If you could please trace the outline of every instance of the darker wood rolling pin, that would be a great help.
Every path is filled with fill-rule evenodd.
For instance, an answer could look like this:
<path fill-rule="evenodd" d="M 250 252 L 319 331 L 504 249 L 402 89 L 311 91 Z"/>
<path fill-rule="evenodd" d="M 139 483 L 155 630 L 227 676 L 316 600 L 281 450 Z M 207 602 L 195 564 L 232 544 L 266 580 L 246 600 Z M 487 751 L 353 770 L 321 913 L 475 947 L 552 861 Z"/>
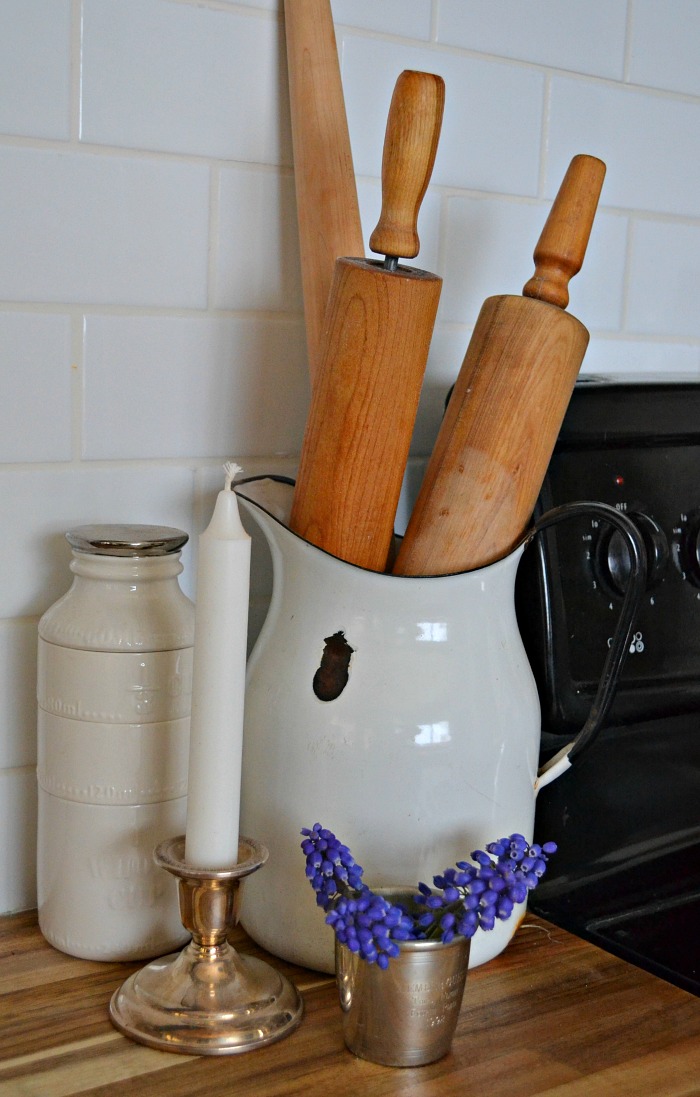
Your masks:
<path fill-rule="evenodd" d="M 534 253 L 536 272 L 524 287 L 523 296 L 496 296 L 487 299 L 482 307 L 436 441 L 417 500 L 395 562 L 394 573 L 404 575 L 442 575 L 478 568 L 505 556 L 513 548 L 529 523 L 590 337 L 584 325 L 564 310 L 568 302 L 568 282 L 582 265 L 604 177 L 606 165 L 592 156 L 576 156 L 569 166 Z"/>
<path fill-rule="evenodd" d="M 408 71 L 401 74 L 394 89 L 387 126 L 382 165 L 382 214 L 369 243 L 373 251 L 385 254 L 384 263 L 362 258 L 338 258 L 326 314 L 320 362 L 313 389 L 290 520 L 293 531 L 337 557 L 371 570 L 385 571 L 392 546 L 394 520 L 410 444 L 442 282 L 437 275 L 398 264 L 399 257 L 413 258 L 418 252 L 417 214 L 433 168 L 444 104 L 444 82 L 433 74 Z"/>
<path fill-rule="evenodd" d="M 330 0 L 285 0 L 285 25 L 298 224 L 309 370 L 312 383 L 318 369 L 324 317 L 333 275 L 335 260 L 341 255 L 364 255 L 364 244 Z"/>

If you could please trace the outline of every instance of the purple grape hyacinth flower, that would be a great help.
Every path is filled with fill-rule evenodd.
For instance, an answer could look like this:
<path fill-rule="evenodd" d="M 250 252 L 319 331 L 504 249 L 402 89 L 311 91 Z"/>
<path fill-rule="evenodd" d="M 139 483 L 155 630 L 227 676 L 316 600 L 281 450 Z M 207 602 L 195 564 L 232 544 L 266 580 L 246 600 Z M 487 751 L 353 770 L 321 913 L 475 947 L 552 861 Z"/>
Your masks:
<path fill-rule="evenodd" d="M 487 931 L 493 929 L 497 920 L 507 920 L 515 908 L 539 882 L 545 872 L 549 856 L 556 851 L 556 843 L 531 844 L 517 832 L 471 853 L 472 862 L 460 861 L 433 878 L 433 888 L 420 882 L 410 910 L 375 894 L 362 880 L 363 870 L 355 861 L 348 847 L 339 842 L 334 833 L 317 823 L 312 828 L 303 828 L 301 848 L 306 858 L 306 874 L 316 895 L 316 903 L 326 911 L 326 921 L 333 929 L 337 939 L 367 962 L 386 968 L 391 958 L 398 955 L 400 941 L 436 939 L 449 943 L 455 936 L 472 937 L 478 928 Z"/>

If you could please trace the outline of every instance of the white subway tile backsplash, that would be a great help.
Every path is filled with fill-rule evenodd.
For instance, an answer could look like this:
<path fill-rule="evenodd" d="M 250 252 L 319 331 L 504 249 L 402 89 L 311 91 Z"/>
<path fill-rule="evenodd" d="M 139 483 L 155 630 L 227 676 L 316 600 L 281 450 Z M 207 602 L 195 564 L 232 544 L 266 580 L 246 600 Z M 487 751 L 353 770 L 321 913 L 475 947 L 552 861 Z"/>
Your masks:
<path fill-rule="evenodd" d="M 582 269 L 569 283 L 570 301 L 567 309 L 583 322 L 588 329 L 618 330 L 622 326 L 625 283 L 628 218 L 599 209 L 595 218 Z"/>
<path fill-rule="evenodd" d="M 654 342 L 624 338 L 604 338 L 593 333 L 581 371 L 582 375 L 594 374 L 599 376 L 630 375 L 646 376 L 651 375 L 685 375 L 693 377 L 700 375 L 700 348 L 694 345 L 660 341 Z"/>
<path fill-rule="evenodd" d="M 364 245 L 364 254 L 368 256 L 371 254 L 369 247 L 369 238 L 377 223 L 380 215 L 382 200 L 380 179 L 358 179 L 356 185 Z M 418 230 L 420 235 L 425 215 L 422 208 L 420 212 Z"/>
<path fill-rule="evenodd" d="M 219 0 L 220 4 L 239 7 L 241 6 L 260 9 L 274 12 L 278 12 L 281 6 L 280 0 Z"/>
<path fill-rule="evenodd" d="M 71 584 L 69 565 L 71 553 L 64 535 L 73 526 L 88 523 L 139 523 L 171 525 L 192 533 L 192 471 L 186 468 L 94 467 L 59 467 L 53 469 L 0 471 L 0 513 L 3 519 L 3 582 L 0 591 L 0 619 L 42 614 Z M 183 561 L 189 560 L 189 546 L 185 546 Z"/>
<path fill-rule="evenodd" d="M 3 715 L 0 733 L 0 770 L 36 764 L 36 672 L 38 616 L 16 620 L 0 620 L 0 695 Z"/>
<path fill-rule="evenodd" d="M 446 325 L 438 321 L 434 330 L 410 453 L 416 457 L 429 454 L 432 450 L 443 415 L 446 397 L 461 367 L 471 334 L 471 328 L 466 326 L 459 327 Z"/>
<path fill-rule="evenodd" d="M 544 76 L 537 71 L 499 62 L 346 34 L 343 38 L 342 69 L 355 172 L 376 177 L 380 175 L 386 119 L 396 78 L 405 68 L 435 72 L 444 78 L 446 86 L 444 121 L 432 179 L 434 184 L 533 196 L 537 194 L 544 87 Z"/>
<path fill-rule="evenodd" d="M 418 39 L 429 39 L 431 34 L 432 0 L 413 0 L 408 4 L 403 0 L 381 0 L 381 4 L 375 0 L 332 0 L 332 9 L 334 22 L 364 29 Z"/>
<path fill-rule="evenodd" d="M 438 320 L 434 329 L 426 375 L 426 385 L 435 388 L 437 392 L 436 398 L 440 411 L 440 418 L 444 409 L 444 402 L 450 387 L 454 383 L 462 363 L 472 332 L 472 325 L 454 325 L 446 324 Z M 428 452 L 432 447 L 432 442 L 429 449 L 422 452 Z"/>
<path fill-rule="evenodd" d="M 36 870 L 37 796 L 36 776 L 33 770 L 11 770 L 0 773 L 0 827 L 3 837 L 0 854 L 0 911 L 7 912 L 29 909 L 36 906 Z"/>
<path fill-rule="evenodd" d="M 68 316 L 13 312 L 0 312 L 0 462 L 68 460 L 71 455 L 71 418 L 72 414 L 71 381 L 71 322 Z"/>
<path fill-rule="evenodd" d="M 496 199 L 455 196 L 447 199 L 445 282 L 442 294 L 440 320 L 473 325 L 485 298 L 495 294 L 520 294 L 533 269 L 532 254 L 546 216 L 547 207 L 542 204 L 508 202 Z"/>
<path fill-rule="evenodd" d="M 71 0 L 3 0 L 0 16 L 0 133 L 67 140 L 70 136 L 70 98 L 71 76 L 70 51 L 71 27 Z"/>
<path fill-rule="evenodd" d="M 700 103 L 616 86 L 555 77 L 552 81 L 546 184 L 546 195 L 553 196 L 570 158 L 577 153 L 587 153 L 600 157 L 607 165 L 604 200 L 607 205 L 696 217 L 700 216 L 700 188 L 698 184 L 698 166 L 700 162 Z"/>
<path fill-rule="evenodd" d="M 158 0 L 84 0 L 82 63 L 81 139 L 85 141 L 264 163 L 291 163 L 291 140 L 286 103 L 286 71 L 278 21 L 252 13 Z"/>
<path fill-rule="evenodd" d="M 205 165 L 17 148 L 0 148 L 0 172 L 4 199 L 0 207 L 0 297 L 10 301 L 76 302 L 205 307 L 207 294 L 209 172 Z"/>
<path fill-rule="evenodd" d="M 700 338 L 700 226 L 668 222 L 639 220 L 634 226 L 626 329 L 637 333 L 696 338 Z"/>
<path fill-rule="evenodd" d="M 441 0 L 438 9 L 438 41 L 463 48 L 592 75 L 620 79 L 623 73 L 627 0 L 589 0 L 584 4 L 563 4 L 558 0 L 499 0 L 495 3 L 485 3 L 481 0 Z"/>
<path fill-rule="evenodd" d="M 221 172 L 219 191 L 219 236 L 212 304 L 217 308 L 241 310 L 303 311 L 302 297 L 294 182 L 293 176 L 269 171 L 238 169 L 226 169 Z"/>
<path fill-rule="evenodd" d="M 86 322 L 85 361 L 84 458 L 99 459 L 222 457 L 298 451 L 304 426 L 308 393 L 304 329 L 301 319 L 250 319 L 90 316 Z"/>
<path fill-rule="evenodd" d="M 634 0 L 632 7 L 631 34 L 628 80 L 633 83 L 700 96 L 700 66 L 698 62 L 698 44 L 700 40 L 700 6 L 696 0 L 674 0 L 672 5 L 661 3 L 657 0 Z"/>

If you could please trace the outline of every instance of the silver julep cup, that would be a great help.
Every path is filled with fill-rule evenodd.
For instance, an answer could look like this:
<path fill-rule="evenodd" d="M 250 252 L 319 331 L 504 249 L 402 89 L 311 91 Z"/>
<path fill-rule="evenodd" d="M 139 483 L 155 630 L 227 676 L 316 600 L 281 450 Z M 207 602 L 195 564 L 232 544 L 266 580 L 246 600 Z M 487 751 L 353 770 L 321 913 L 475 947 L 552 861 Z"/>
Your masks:
<path fill-rule="evenodd" d="M 343 1035 L 347 1048 L 359 1057 L 388 1066 L 417 1066 L 432 1062 L 444 1056 L 450 1049 L 459 1016 L 466 980 L 471 941 L 457 936 L 448 945 L 438 941 L 399 941 L 400 955 L 391 959 L 386 970 L 365 961 L 336 941 L 336 977 L 343 1019 Z M 374 889 L 393 903 L 410 904 L 411 889 L 401 888 Z"/>

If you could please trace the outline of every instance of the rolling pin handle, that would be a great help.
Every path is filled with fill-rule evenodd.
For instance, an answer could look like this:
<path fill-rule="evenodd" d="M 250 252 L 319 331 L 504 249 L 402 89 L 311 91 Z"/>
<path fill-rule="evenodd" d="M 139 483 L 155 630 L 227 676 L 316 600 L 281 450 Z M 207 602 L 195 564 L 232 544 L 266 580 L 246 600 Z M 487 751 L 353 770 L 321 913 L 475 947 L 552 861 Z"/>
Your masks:
<path fill-rule="evenodd" d="M 379 220 L 370 238 L 370 249 L 397 262 L 399 257 L 414 258 L 419 252 L 417 225 L 418 213 L 432 173 L 440 132 L 444 107 L 445 87 L 441 77 L 430 73 L 406 70 L 398 77 L 392 97 L 386 129 L 382 166 L 382 207 Z"/>
<path fill-rule="evenodd" d="M 535 273 L 522 290 L 524 296 L 543 301 L 565 309 L 569 303 L 568 282 L 582 267 L 606 171 L 605 164 L 594 156 L 578 155 L 572 159 L 555 199 L 534 252 Z"/>

